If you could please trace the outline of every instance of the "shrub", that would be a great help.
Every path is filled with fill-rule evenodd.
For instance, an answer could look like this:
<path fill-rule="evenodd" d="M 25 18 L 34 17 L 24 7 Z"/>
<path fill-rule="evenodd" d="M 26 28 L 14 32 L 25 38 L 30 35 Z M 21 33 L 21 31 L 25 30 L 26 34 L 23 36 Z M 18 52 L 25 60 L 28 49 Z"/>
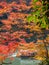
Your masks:
<path fill-rule="evenodd" d="M 46 28 L 44 29 L 49 28 L 49 24 L 47 15 L 46 14 L 48 11 L 48 5 L 49 5 L 47 1 L 42 1 L 44 0 L 41 1 L 37 0 L 33 0 L 32 7 L 32 12 L 31 13 L 27 18 L 28 23 L 33 22 L 41 28 Z"/>

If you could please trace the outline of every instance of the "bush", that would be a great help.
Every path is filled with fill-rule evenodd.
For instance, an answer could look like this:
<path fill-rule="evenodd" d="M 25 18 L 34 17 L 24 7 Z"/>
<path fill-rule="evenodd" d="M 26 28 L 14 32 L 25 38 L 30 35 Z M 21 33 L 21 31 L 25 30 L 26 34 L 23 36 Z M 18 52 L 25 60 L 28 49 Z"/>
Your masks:
<path fill-rule="evenodd" d="M 49 5 L 47 1 L 42 1 L 44 0 L 41 1 L 37 0 L 33 0 L 32 9 L 33 7 L 33 9 L 31 13 L 27 18 L 28 23 L 33 22 L 41 28 L 46 28 L 44 29 L 49 28 L 49 25 L 48 18 L 46 14 L 48 10 L 48 5 Z"/>

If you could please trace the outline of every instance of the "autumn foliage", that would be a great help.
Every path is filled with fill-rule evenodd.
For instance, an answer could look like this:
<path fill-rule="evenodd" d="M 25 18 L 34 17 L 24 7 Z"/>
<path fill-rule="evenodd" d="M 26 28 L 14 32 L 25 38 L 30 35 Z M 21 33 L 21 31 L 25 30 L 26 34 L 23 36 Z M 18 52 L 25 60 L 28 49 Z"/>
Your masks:
<path fill-rule="evenodd" d="M 44 44 L 40 45 L 42 44 L 37 44 L 40 43 L 44 43 L 43 40 L 47 40 L 47 44 L 46 44 L 48 47 L 49 43 L 49 30 L 45 30 L 47 31 L 43 30 L 43 31 L 37 26 L 36 25 L 36 24 L 32 22 L 30 23 L 28 23 L 26 19 L 29 14 L 30 16 L 30 12 L 32 12 L 32 7 L 35 7 L 33 6 L 32 5 L 32 0 L 31 2 L 30 0 L 28 5 L 25 0 L 23 1 L 24 0 L 20 0 L 19 4 L 18 5 L 17 0 L 12 0 L 12 2 L 8 3 L 10 2 L 6 2 L 6 0 L 2 1 L 0 3 L 0 61 L 4 61 L 5 59 L 10 57 L 10 55 L 11 55 L 17 51 L 18 51 L 17 55 L 15 55 L 19 57 L 23 55 L 25 56 L 29 56 L 30 54 L 30 57 L 32 53 L 36 53 L 37 55 L 33 58 L 40 59 L 41 59 L 41 57 L 45 56 L 46 51 L 45 50 L 44 48 L 43 50 Z M 35 4 L 38 5 L 40 4 L 41 7 L 41 3 L 39 2 L 38 2 Z M 39 49 L 37 48 L 41 48 Z M 42 51 L 41 49 L 42 48 Z M 41 50 L 41 53 L 40 51 Z"/>

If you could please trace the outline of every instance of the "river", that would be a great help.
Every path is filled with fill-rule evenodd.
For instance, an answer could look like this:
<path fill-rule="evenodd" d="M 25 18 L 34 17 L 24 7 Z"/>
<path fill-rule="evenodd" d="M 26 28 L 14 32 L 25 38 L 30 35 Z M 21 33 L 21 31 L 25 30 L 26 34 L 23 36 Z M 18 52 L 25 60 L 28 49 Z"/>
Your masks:
<path fill-rule="evenodd" d="M 11 62 L 13 63 L 7 65 L 39 65 L 40 61 L 38 60 L 33 60 L 35 59 L 31 60 L 32 59 L 27 59 L 16 58 Z M 7 63 L 10 62 L 8 58 L 5 62 Z M 3 65 L 5 65 L 4 63 Z"/>

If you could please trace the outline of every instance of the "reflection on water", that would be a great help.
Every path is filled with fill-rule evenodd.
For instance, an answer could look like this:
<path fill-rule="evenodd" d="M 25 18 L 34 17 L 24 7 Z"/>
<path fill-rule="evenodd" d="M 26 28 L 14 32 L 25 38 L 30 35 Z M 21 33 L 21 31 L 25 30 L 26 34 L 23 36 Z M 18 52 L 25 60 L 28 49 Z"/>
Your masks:
<path fill-rule="evenodd" d="M 13 63 L 8 65 L 37 65 L 41 62 L 39 60 L 35 60 L 27 59 L 16 58 L 11 62 Z M 7 58 L 6 62 L 10 61 L 8 60 Z"/>
<path fill-rule="evenodd" d="M 38 60 L 21 60 L 21 65 L 39 65 L 37 64 L 41 62 Z"/>

